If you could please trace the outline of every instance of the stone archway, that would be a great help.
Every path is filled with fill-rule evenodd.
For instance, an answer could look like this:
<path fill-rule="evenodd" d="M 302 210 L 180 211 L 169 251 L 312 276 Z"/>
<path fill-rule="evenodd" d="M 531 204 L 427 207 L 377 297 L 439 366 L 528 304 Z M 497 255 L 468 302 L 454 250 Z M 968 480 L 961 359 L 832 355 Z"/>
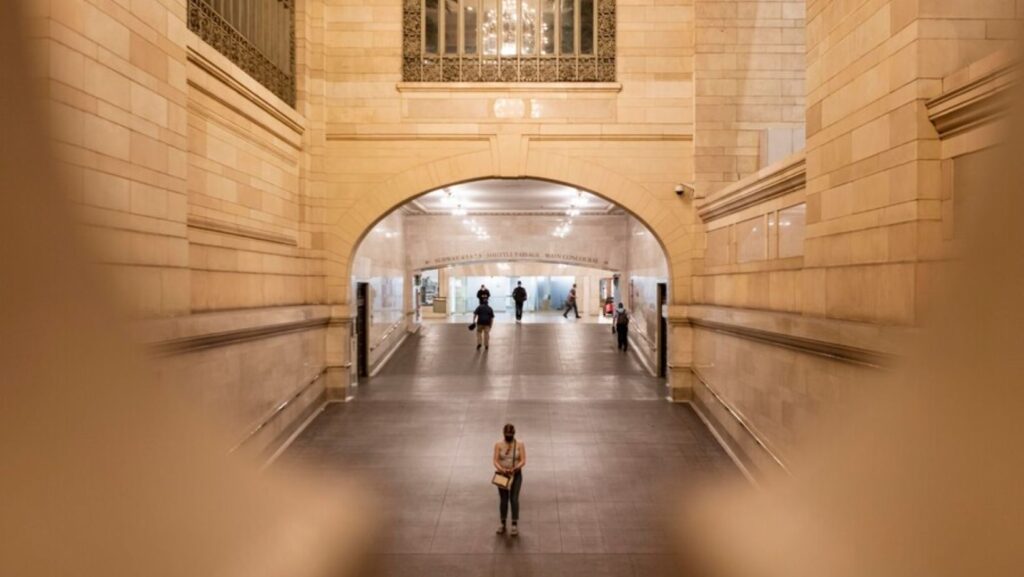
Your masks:
<path fill-rule="evenodd" d="M 568 155 L 549 152 L 542 154 L 517 154 L 513 160 L 504 159 L 492 148 L 469 152 L 423 163 L 371 184 L 349 203 L 328 204 L 325 216 L 325 248 L 329 247 L 325 273 L 326 290 L 334 319 L 329 332 L 328 354 L 329 358 L 328 387 L 335 397 L 344 395 L 348 385 L 347 368 L 350 364 L 349 352 L 342 343 L 351 330 L 350 281 L 353 259 L 361 241 L 376 224 L 401 205 L 431 191 L 465 182 L 494 178 L 530 178 L 554 182 L 582 189 L 616 204 L 631 214 L 652 233 L 664 253 L 669 273 L 669 319 L 668 378 L 673 399 L 688 399 L 691 380 L 691 330 L 685 318 L 685 304 L 690 301 L 693 236 L 692 209 L 680 207 L 679 200 L 671 190 L 655 192 L 611 168 Z"/>
<path fill-rule="evenodd" d="M 637 218 L 652 234 L 662 248 L 668 265 L 671 290 L 671 303 L 674 307 L 684 305 L 690 298 L 690 255 L 692 227 L 676 215 L 670 204 L 677 198 L 655 195 L 645 187 L 607 168 L 568 156 L 555 154 L 533 155 L 524 162 L 518 174 L 502 174 L 491 152 L 479 151 L 446 158 L 414 167 L 377 184 L 359 196 L 354 205 L 344 210 L 336 209 L 328 215 L 325 233 L 329 244 L 335 247 L 327 264 L 327 286 L 328 300 L 346 314 L 350 298 L 348 286 L 352 260 L 363 238 L 378 222 L 400 206 L 431 191 L 465 182 L 494 178 L 530 178 L 549 181 L 582 189 L 616 204 Z"/>

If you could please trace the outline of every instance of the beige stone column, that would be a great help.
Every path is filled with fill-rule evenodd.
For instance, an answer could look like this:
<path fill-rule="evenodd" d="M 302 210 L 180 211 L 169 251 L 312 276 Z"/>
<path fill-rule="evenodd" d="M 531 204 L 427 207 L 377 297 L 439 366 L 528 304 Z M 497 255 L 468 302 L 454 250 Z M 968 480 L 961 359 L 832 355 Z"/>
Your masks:
<path fill-rule="evenodd" d="M 325 393 L 328 401 L 344 401 L 348 396 L 352 382 L 353 364 L 352 352 L 353 344 L 352 340 L 355 319 L 347 307 L 334 306 L 332 310 L 327 332 L 325 372 Z"/>
<path fill-rule="evenodd" d="M 667 376 L 669 393 L 669 399 L 674 402 L 680 402 L 691 401 L 693 394 L 693 383 L 695 376 L 692 369 L 693 363 L 693 329 L 687 317 L 686 307 L 678 306 L 670 306 L 668 313 L 668 332 L 667 347 L 668 372 Z"/>

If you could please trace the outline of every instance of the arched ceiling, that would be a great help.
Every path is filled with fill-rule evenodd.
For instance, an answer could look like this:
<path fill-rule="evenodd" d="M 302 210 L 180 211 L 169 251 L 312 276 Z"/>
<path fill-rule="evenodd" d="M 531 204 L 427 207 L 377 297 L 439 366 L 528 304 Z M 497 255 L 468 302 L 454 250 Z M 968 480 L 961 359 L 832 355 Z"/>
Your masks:
<path fill-rule="evenodd" d="M 578 209 L 582 215 L 593 214 L 618 214 L 622 211 L 615 205 L 601 198 L 569 186 L 535 179 L 486 179 L 451 186 L 431 192 L 412 201 L 405 207 L 408 214 L 450 214 L 460 207 L 468 214 L 531 214 L 564 215 L 571 209 Z"/>

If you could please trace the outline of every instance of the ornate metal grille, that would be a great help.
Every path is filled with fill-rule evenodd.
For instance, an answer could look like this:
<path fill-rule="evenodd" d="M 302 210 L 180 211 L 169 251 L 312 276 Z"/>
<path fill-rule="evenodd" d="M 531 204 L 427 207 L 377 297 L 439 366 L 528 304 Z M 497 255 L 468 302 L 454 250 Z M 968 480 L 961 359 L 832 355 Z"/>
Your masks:
<path fill-rule="evenodd" d="M 577 82 L 614 81 L 616 77 L 616 0 L 403 0 L 403 80 L 409 82 Z"/>
<path fill-rule="evenodd" d="M 189 0 L 188 25 L 201 39 L 227 57 L 251 76 L 291 106 L 295 106 L 296 96 L 295 69 L 295 0 Z"/>

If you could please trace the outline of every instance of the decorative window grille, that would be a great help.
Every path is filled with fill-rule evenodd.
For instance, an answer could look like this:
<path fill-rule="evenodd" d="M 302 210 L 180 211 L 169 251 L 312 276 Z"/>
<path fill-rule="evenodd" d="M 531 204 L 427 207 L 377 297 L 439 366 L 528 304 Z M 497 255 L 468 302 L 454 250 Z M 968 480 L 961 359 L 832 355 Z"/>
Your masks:
<path fill-rule="evenodd" d="M 188 0 L 188 27 L 205 42 L 223 54 L 247 73 L 291 106 L 295 105 L 296 96 L 295 71 L 295 0 Z"/>
<path fill-rule="evenodd" d="M 410 82 L 587 82 L 615 80 L 615 0 L 404 0 L 403 80 Z"/>

